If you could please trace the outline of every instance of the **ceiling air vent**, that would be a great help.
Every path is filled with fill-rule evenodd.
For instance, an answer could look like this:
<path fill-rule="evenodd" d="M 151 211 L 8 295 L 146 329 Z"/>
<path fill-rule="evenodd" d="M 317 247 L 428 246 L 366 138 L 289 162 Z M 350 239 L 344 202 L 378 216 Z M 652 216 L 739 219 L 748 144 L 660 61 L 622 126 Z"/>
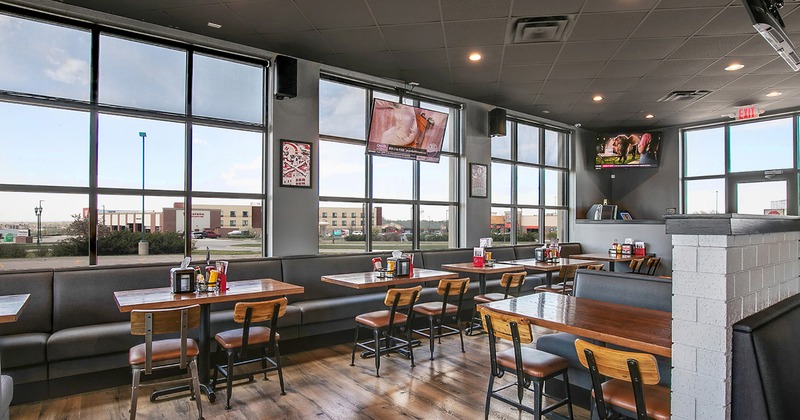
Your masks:
<path fill-rule="evenodd" d="M 658 102 L 685 101 L 693 100 L 697 100 L 711 93 L 711 91 L 705 90 L 683 90 L 679 91 L 674 91 L 669 93 L 661 98 L 656 101 Z"/>
<path fill-rule="evenodd" d="M 572 18 L 569 16 L 548 16 L 544 17 L 530 17 L 517 19 L 510 24 L 506 39 L 506 44 L 513 44 L 560 41 L 562 39 L 568 24 Z"/>

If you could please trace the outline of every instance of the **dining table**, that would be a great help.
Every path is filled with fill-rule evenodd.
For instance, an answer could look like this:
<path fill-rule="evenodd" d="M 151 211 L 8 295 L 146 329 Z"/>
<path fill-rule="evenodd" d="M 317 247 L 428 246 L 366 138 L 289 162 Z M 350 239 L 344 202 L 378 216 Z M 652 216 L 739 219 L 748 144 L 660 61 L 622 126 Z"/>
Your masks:
<path fill-rule="evenodd" d="M 134 310 L 161 309 L 174 308 L 199 304 L 201 312 L 200 323 L 198 366 L 198 374 L 201 391 L 207 395 L 210 402 L 215 402 L 215 394 L 209 377 L 211 366 L 210 361 L 211 357 L 210 352 L 211 337 L 210 324 L 210 305 L 214 303 L 270 298 L 304 293 L 304 287 L 268 278 L 260 279 L 233 281 L 227 282 L 227 289 L 218 291 L 181 293 L 173 293 L 170 287 L 128 290 L 114 292 L 114 297 L 120 312 L 130 312 Z M 160 390 L 151 394 L 151 401 L 159 397 L 186 389 L 186 387 L 179 387 L 166 390 Z"/>
<path fill-rule="evenodd" d="M 454 263 L 444 264 L 440 267 L 444 270 L 467 273 L 477 273 L 479 282 L 479 294 L 486 294 L 486 278 L 487 274 L 493 274 L 522 271 L 522 267 L 518 265 L 495 262 L 491 265 L 485 265 L 477 267 L 471 262 L 467 262 L 465 263 Z"/>
<path fill-rule="evenodd" d="M 545 273 L 545 283 L 548 287 L 552 287 L 552 276 L 554 272 L 558 272 L 563 265 L 575 265 L 579 267 L 585 267 L 594 263 L 595 261 L 572 258 L 559 258 L 553 261 L 540 261 L 532 258 L 530 259 L 522 259 L 503 261 L 501 263 L 520 266 L 527 270 Z"/>
<path fill-rule="evenodd" d="M 328 283 L 355 289 L 366 289 L 384 287 L 391 287 L 423 283 L 429 281 L 437 281 L 443 279 L 449 279 L 458 278 L 458 274 L 451 272 L 420 268 L 414 268 L 410 275 L 404 276 L 381 277 L 378 271 L 350 273 L 325 275 L 321 276 L 321 281 Z"/>
<path fill-rule="evenodd" d="M 478 305 L 506 314 L 520 317 L 535 325 L 592 339 L 665 357 L 671 357 L 671 312 L 667 312 L 549 292 L 545 292 Z"/>
<path fill-rule="evenodd" d="M 597 261 L 608 262 L 609 271 L 615 271 L 615 263 L 617 262 L 628 263 L 637 257 L 644 258 L 644 256 L 636 256 L 631 254 L 613 253 L 588 253 L 584 254 L 577 254 L 570 256 L 579 259 L 585 259 Z"/>

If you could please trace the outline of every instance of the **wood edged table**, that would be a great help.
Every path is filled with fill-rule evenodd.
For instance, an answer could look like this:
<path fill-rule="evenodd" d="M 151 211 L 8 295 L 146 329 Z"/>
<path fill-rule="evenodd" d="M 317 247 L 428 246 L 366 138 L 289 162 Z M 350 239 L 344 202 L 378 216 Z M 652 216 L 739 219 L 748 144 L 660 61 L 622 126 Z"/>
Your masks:
<path fill-rule="evenodd" d="M 303 293 L 304 287 L 267 278 L 263 279 L 236 281 L 227 282 L 227 291 L 211 292 L 183 293 L 172 293 L 170 287 L 119 291 L 113 293 L 120 312 L 128 312 L 138 309 L 164 309 L 199 304 L 201 309 L 199 342 L 198 373 L 201 391 L 206 393 L 211 403 L 215 402 L 215 395 L 209 380 L 210 364 L 210 343 L 212 339 L 210 331 L 210 305 L 214 303 L 265 298 L 270 298 Z M 156 391 L 151 396 L 151 402 L 160 396 L 169 394 L 186 389 L 186 387 L 180 387 L 172 389 Z"/>
<path fill-rule="evenodd" d="M 551 288 L 552 284 L 552 278 L 553 272 L 559 271 L 563 265 L 576 265 L 579 267 L 585 267 L 594 263 L 595 261 L 570 258 L 560 258 L 554 262 L 541 262 L 534 259 L 522 259 L 518 260 L 502 261 L 502 263 L 522 266 L 526 270 L 545 273 L 546 277 L 546 285 Z"/>
<path fill-rule="evenodd" d="M 413 273 L 409 276 L 379 277 L 377 272 L 366 272 L 326 275 L 321 277 L 321 281 L 341 286 L 357 289 L 365 289 L 383 287 L 391 287 L 414 284 L 445 279 L 459 278 L 456 273 L 420 268 L 414 268 Z"/>
<path fill-rule="evenodd" d="M 0 323 L 9 323 L 17 321 L 23 309 L 29 301 L 30 294 L 16 294 L 14 295 L 10 295 L 0 296 Z"/>
<path fill-rule="evenodd" d="M 661 356 L 671 357 L 671 312 L 666 312 L 548 292 L 525 296 L 480 305 L 506 314 L 523 317 L 532 324 Z"/>
<path fill-rule="evenodd" d="M 440 267 L 444 270 L 468 273 L 477 273 L 479 282 L 479 294 L 484 295 L 486 292 L 486 274 L 492 274 L 523 271 L 523 267 L 519 265 L 500 263 L 495 263 L 491 266 L 475 267 L 471 261 L 466 263 L 458 263 L 444 264 Z"/>
<path fill-rule="evenodd" d="M 580 254 L 572 255 L 571 257 L 582 259 L 586 259 L 590 260 L 608 262 L 609 271 L 615 271 L 615 262 L 629 262 L 638 257 L 643 258 L 645 256 L 626 255 L 622 254 L 600 253 L 589 253 L 587 254 Z"/>

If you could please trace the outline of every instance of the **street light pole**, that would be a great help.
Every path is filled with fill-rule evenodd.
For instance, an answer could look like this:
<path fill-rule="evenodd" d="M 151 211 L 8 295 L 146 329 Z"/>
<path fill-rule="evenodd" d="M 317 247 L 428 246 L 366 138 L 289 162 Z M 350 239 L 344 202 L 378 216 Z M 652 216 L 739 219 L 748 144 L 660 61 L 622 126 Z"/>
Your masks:
<path fill-rule="evenodd" d="M 43 208 L 41 203 L 45 200 L 39 200 L 39 204 L 34 210 L 37 217 L 37 246 L 40 245 L 41 237 L 41 216 Z"/>
<path fill-rule="evenodd" d="M 142 217 L 141 224 L 142 238 L 139 244 L 139 255 L 149 255 L 149 245 L 145 239 L 145 144 L 146 132 L 139 132 L 139 135 L 142 139 Z"/>
<path fill-rule="evenodd" d="M 718 191 L 719 190 L 715 191 L 715 214 L 718 214 Z"/>

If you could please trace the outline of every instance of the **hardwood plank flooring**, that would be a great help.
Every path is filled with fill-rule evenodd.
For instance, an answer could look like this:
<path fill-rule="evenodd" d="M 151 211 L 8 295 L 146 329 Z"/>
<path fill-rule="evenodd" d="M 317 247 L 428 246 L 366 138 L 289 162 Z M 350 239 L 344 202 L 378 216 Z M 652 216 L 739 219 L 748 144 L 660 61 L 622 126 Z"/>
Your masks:
<path fill-rule="evenodd" d="M 397 354 L 381 357 L 381 377 L 375 377 L 374 359 L 361 359 L 357 354 L 355 367 L 350 366 L 351 345 L 345 344 L 296 353 L 282 357 L 287 396 L 280 396 L 277 373 L 271 372 L 265 382 L 262 375 L 257 375 L 255 381 L 234 384 L 231 411 L 224 408 L 226 395 L 224 385 L 217 389 L 217 400 L 213 405 L 203 396 L 204 418 L 209 419 L 394 419 L 399 417 L 414 419 L 479 419 L 483 417 L 489 371 L 488 335 L 482 334 L 465 338 L 466 353 L 461 353 L 458 336 L 449 336 L 436 346 L 434 361 L 429 360 L 427 341 L 415 349 L 416 367 L 411 368 L 409 360 Z M 119 387 L 11 407 L 10 416 L 14 419 L 128 419 L 130 385 Z M 149 397 L 152 387 L 140 389 L 137 417 L 141 419 L 158 419 L 197 418 L 196 404 L 185 394 L 150 403 Z M 492 400 L 490 415 L 491 419 L 520 419 L 533 417 L 497 400 Z M 589 420 L 589 411 L 574 406 L 575 420 Z M 495 381 L 495 385 L 508 383 L 508 376 Z M 532 392 L 526 392 L 525 399 L 532 405 Z M 515 395 L 515 389 L 505 390 L 510 398 Z M 556 411 L 566 417 L 566 407 Z"/>

